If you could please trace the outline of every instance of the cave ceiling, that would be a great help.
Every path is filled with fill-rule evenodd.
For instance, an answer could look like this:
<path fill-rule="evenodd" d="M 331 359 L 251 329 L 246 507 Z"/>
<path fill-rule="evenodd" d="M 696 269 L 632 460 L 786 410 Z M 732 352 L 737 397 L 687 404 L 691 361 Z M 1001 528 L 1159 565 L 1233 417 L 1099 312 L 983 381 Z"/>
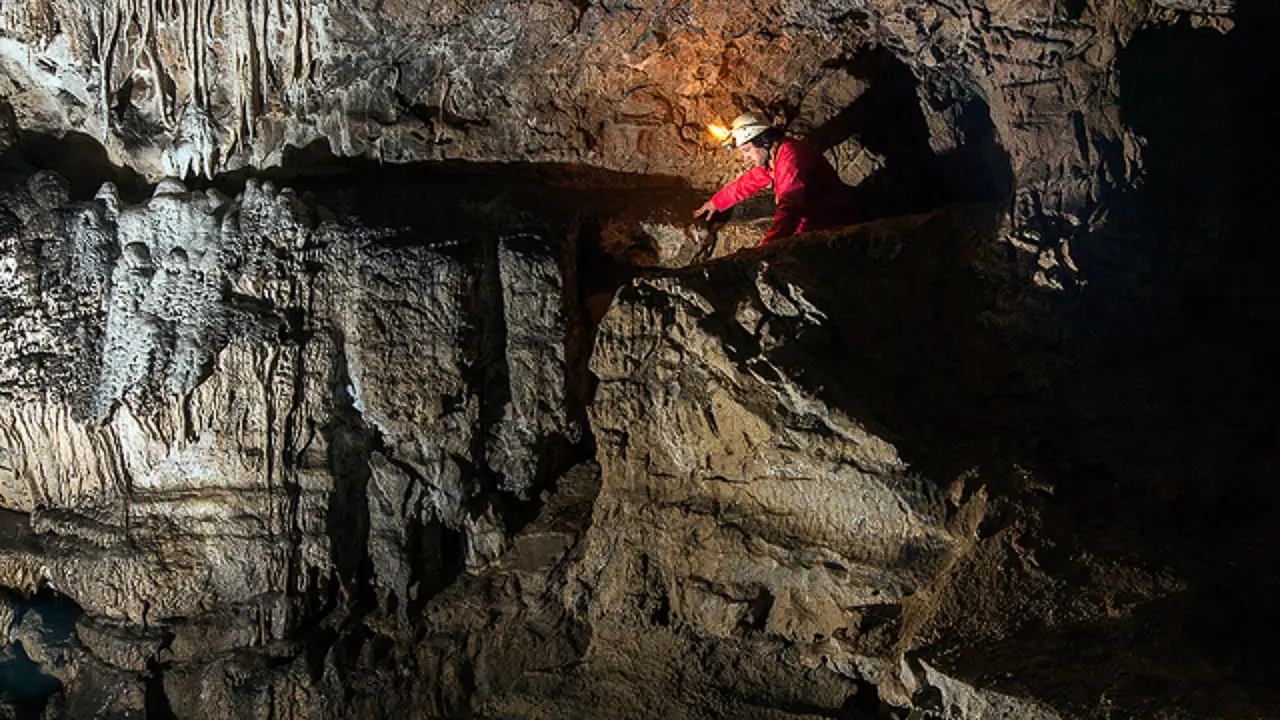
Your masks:
<path fill-rule="evenodd" d="M 840 144 L 858 132 L 837 121 L 885 72 L 858 60 L 877 48 L 909 71 L 934 152 L 944 152 L 966 142 L 959 116 L 977 101 L 1036 212 L 1084 213 L 1101 186 L 1132 181 L 1135 140 L 1118 119 L 1115 55 L 1139 27 L 1186 18 L 1225 30 L 1231 5 L 1214 0 L 1122 0 L 1118 2 L 824 0 L 820 2 L 671 0 L 540 0 L 536 2 L 392 0 L 365 3 L 312 0 L 36 0 L 5 5 L 0 34 L 0 90 L 26 132 L 83 133 L 104 146 L 111 164 L 130 167 L 151 181 L 164 176 L 212 176 L 232 170 L 297 165 L 299 149 L 320 146 L 335 155 L 402 164 L 446 159 L 506 163 L 559 163 L 683 179 L 708 187 L 734 171 L 733 158 L 716 152 L 704 126 L 749 110 L 763 113 L 801 132 L 823 132 L 827 144 Z"/>

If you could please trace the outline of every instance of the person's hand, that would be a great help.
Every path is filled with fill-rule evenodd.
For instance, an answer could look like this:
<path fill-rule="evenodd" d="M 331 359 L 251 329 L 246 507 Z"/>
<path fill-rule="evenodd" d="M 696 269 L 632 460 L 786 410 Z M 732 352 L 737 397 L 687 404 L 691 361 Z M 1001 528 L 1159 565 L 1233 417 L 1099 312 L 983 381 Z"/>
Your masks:
<path fill-rule="evenodd" d="M 708 221 L 717 210 L 713 202 L 709 200 L 694 211 L 693 216 Z"/>

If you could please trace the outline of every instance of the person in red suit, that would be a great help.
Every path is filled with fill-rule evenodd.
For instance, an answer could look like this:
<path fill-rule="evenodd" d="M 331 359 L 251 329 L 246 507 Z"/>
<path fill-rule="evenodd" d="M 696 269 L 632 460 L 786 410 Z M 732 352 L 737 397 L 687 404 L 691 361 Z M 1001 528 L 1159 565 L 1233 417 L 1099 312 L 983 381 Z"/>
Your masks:
<path fill-rule="evenodd" d="M 848 225 L 856 221 L 850 203 L 850 188 L 841 181 L 836 171 L 821 153 L 802 141 L 785 136 L 781 129 L 759 120 L 754 114 L 746 113 L 735 119 L 723 142 L 724 146 L 737 149 L 752 168 L 724 187 L 694 212 L 694 216 L 709 219 L 715 212 L 723 212 L 772 184 L 776 200 L 776 209 L 772 225 L 759 246 L 804 232 Z"/>

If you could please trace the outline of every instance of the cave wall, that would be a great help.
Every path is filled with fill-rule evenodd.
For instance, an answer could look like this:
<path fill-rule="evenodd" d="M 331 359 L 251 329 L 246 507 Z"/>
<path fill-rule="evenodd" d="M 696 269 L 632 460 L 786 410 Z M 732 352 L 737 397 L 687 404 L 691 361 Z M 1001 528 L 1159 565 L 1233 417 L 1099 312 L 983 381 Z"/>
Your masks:
<path fill-rule="evenodd" d="M 573 431 L 576 411 L 568 407 L 569 311 L 562 302 L 573 274 L 564 238 L 510 224 L 511 235 L 466 244 L 418 238 L 427 245 L 396 246 L 391 232 L 320 224 L 294 193 L 254 182 L 235 200 L 166 180 L 144 204 L 122 204 L 108 185 L 95 203 L 69 203 L 64 183 L 45 173 L 4 194 L 4 215 L 17 225 L 6 238 L 6 365 L 1 493 L 7 510 L 32 513 L 32 528 L 84 540 L 94 553 L 6 553 L 6 585 L 31 591 L 46 582 L 77 598 L 93 614 L 142 624 L 262 595 L 306 590 L 335 563 L 351 579 L 371 571 L 382 594 L 401 604 L 441 581 L 440 534 L 467 535 L 472 505 L 491 492 L 526 499 L 553 465 L 542 457 Z"/>
<path fill-rule="evenodd" d="M 714 149 L 704 126 L 752 109 L 832 144 L 847 179 L 858 180 L 885 164 L 911 165 L 922 141 L 934 155 L 952 153 L 990 131 L 994 141 L 971 162 L 998 176 L 992 190 L 1007 194 L 1017 186 L 1013 231 L 1060 256 L 1059 240 L 1094 227 L 1105 213 L 1107 189 L 1132 185 L 1140 170 L 1139 138 L 1119 118 L 1116 56 L 1139 27 L 1182 19 L 1218 30 L 1230 28 L 1231 3 L 1130 0 L 1123 2 L 826 2 L 815 4 L 752 0 L 731 5 L 712 2 L 411 2 L 346 3 L 306 0 L 278 3 L 41 0 L 6 7 L 0 47 L 5 71 L 0 90 L 28 133 L 84 133 L 106 146 L 111 163 L 131 167 L 153 180 L 165 175 L 210 175 L 238 168 L 288 165 L 294 150 L 323 141 L 336 156 L 361 156 L 394 163 L 446 159 L 506 162 L 564 162 L 635 173 L 679 176 L 702 188 L 730 177 L 735 161 Z M 874 116 L 887 111 L 918 137 L 889 139 L 876 132 Z M 884 86 L 858 110 L 858 99 L 869 89 Z M 891 61 L 867 62 L 877 50 Z"/>
<path fill-rule="evenodd" d="M 1266 716 L 1268 656 L 1241 641 L 1268 621 L 1269 490 L 1250 480 L 1275 467 L 1247 450 L 1261 424 L 1238 410 L 1265 370 L 1249 357 L 1250 292 L 1268 281 L 1216 220 L 1230 193 L 1225 182 L 1199 186 L 1188 177 L 1218 170 L 1224 144 L 1176 150 L 1223 127 L 1209 110 L 1163 125 L 1161 108 L 1181 73 L 1217 73 L 1235 9 L 1225 1 L 658 3 L 35 1 L 4 7 L 0 37 L 0 349 L 0 586 L 0 639 L 17 639 L 0 654 L 0 679 L 49 673 L 49 715 L 459 716 L 884 717 Z M 746 108 L 767 114 L 826 147 L 870 223 L 851 230 L 632 281 L 629 264 L 685 264 L 706 234 L 676 219 L 738 168 L 703 132 Z M 336 167 L 365 169 L 325 198 L 244 177 L 266 172 L 300 181 Z M 1240 528 L 1226 532 L 1195 511 L 1236 512 Z M 1237 289 L 1201 306 L 1191 300 L 1224 279 Z M 415 186 L 420 162 L 445 171 Z"/>

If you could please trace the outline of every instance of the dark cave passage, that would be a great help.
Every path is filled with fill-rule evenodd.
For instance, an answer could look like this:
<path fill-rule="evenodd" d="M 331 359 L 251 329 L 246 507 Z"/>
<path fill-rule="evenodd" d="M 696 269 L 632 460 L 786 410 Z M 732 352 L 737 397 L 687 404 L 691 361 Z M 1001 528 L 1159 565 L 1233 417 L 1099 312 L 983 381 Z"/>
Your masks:
<path fill-rule="evenodd" d="M 55 675 L 62 676 L 71 661 L 72 648 L 76 645 L 76 620 L 83 614 L 76 602 L 45 585 L 33 596 L 17 601 L 10 644 L 0 645 L 0 698 L 11 703 L 19 720 L 32 720 L 42 717 L 49 702 L 64 686 Z"/>
<path fill-rule="evenodd" d="M 71 200 L 90 200 L 104 182 L 112 182 L 119 188 L 122 197 L 135 201 L 143 199 L 149 187 L 144 178 L 130 168 L 114 165 L 107 156 L 106 150 L 97 139 L 77 131 L 70 131 L 58 136 L 18 129 L 16 133 L 16 141 L 0 155 L 0 188 L 39 170 L 54 171 L 68 182 Z M 0 127 L 19 127 L 12 107 L 0 98 Z"/>
<path fill-rule="evenodd" d="M 1148 550 L 1190 578 L 1189 592 L 1177 601 L 1186 625 L 1160 631 L 1182 639 L 1255 694 L 1274 697 L 1273 675 L 1280 666 L 1280 652 L 1257 638 L 1258 629 L 1280 623 L 1272 598 L 1280 591 L 1280 513 L 1280 439 L 1272 416 L 1280 403 L 1280 355 L 1271 339 L 1280 334 L 1280 251 L 1275 244 L 1269 184 L 1257 180 L 1274 172 L 1276 151 L 1269 139 L 1276 110 L 1260 97 L 1279 74 L 1264 29 L 1279 20 L 1277 9 L 1241 2 L 1235 30 L 1225 35 L 1190 23 L 1141 30 L 1119 56 L 1122 120 L 1144 138 L 1142 182 L 1105 200 L 1116 210 L 1112 227 L 1077 241 L 1075 257 L 1088 284 L 1075 307 L 1064 306 L 1064 317 L 1081 364 L 1061 374 L 1061 397 L 1070 429 L 1047 447 L 1067 468 L 1061 499 L 1077 509 L 1064 520 L 1075 532 L 1103 535 L 1121 527 L 1138 532 Z"/>
<path fill-rule="evenodd" d="M 862 221 L 923 212 L 956 202 L 971 203 L 1006 200 L 1012 190 L 1013 178 L 1009 155 L 998 143 L 987 103 L 978 94 L 944 101 L 951 105 L 933 110 L 952 112 L 956 117 L 953 130 L 959 141 L 955 148 L 936 153 L 931 144 L 930 130 L 921 104 L 922 93 L 919 80 L 905 62 L 887 49 L 879 48 L 856 54 L 839 69 L 851 78 L 867 83 L 866 91 L 807 135 L 816 146 L 827 149 L 851 139 L 867 150 L 885 158 L 884 166 L 854 187 L 852 201 Z"/>

